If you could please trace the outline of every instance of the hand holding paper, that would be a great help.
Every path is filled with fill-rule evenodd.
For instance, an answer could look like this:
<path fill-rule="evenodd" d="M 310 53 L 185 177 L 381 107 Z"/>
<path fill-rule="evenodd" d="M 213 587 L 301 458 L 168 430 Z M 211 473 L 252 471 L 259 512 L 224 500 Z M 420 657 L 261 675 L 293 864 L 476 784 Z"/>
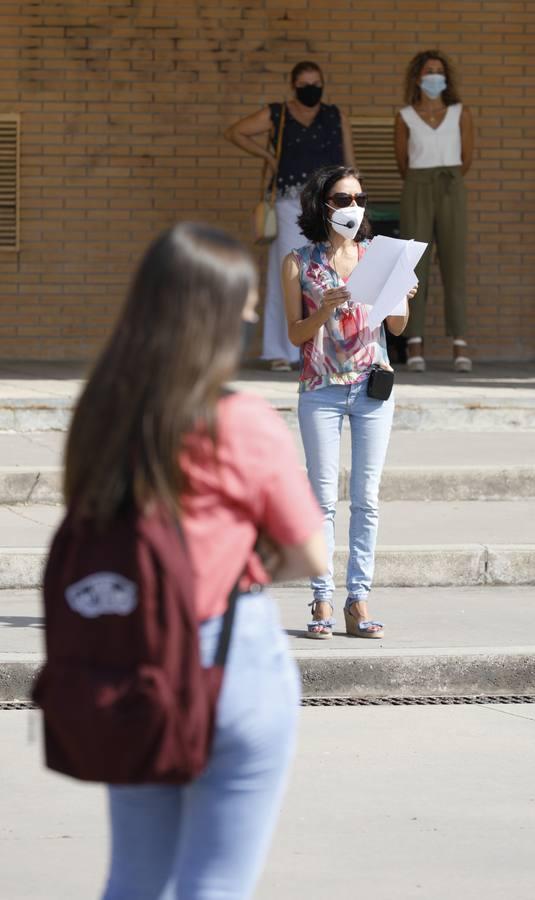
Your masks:
<path fill-rule="evenodd" d="M 408 293 L 418 283 L 414 269 L 427 247 L 427 243 L 396 239 L 378 235 L 372 242 L 366 253 L 351 274 L 346 286 L 351 292 L 352 301 L 372 306 L 368 319 L 370 329 L 375 329 L 388 315 L 405 315 L 405 298 Z"/>

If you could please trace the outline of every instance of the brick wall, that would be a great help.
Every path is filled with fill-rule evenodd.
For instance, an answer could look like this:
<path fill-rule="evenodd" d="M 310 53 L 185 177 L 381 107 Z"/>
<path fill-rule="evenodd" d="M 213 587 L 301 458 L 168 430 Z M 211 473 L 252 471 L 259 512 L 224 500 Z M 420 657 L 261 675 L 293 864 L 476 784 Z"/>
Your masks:
<path fill-rule="evenodd" d="M 210 218 L 247 239 L 250 211 L 256 199 L 260 163 L 241 154 L 221 139 L 226 124 L 287 92 L 287 71 L 298 59 L 313 58 L 324 66 L 328 82 L 327 99 L 340 105 L 350 115 L 389 115 L 401 105 L 402 72 L 410 55 L 434 45 L 450 54 L 459 67 L 463 99 L 473 109 L 476 125 L 476 159 L 468 180 L 470 195 L 470 237 L 469 260 L 470 334 L 479 358 L 533 358 L 535 347 L 535 90 L 535 4 L 526 0 L 257 0 L 207 0 L 199 3 L 188 0 L 71 0 L 67 2 L 2 0 L 0 7 L 0 111 L 22 113 L 22 248 L 19 254 L 0 252 L 0 357 L 81 359 L 91 357 L 109 331 L 134 262 L 150 236 L 179 217 Z M 442 334 L 441 300 L 435 271 L 429 311 L 430 356 L 450 353 Z"/>

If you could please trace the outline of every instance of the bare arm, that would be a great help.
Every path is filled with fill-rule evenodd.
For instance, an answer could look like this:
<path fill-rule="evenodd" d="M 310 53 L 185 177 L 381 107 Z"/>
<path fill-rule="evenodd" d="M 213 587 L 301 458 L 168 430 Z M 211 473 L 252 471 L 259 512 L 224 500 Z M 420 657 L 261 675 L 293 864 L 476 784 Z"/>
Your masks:
<path fill-rule="evenodd" d="M 385 319 L 389 330 L 391 334 L 397 336 L 401 335 L 405 328 L 407 324 L 409 317 L 408 310 L 406 316 L 389 316 Z"/>
<path fill-rule="evenodd" d="M 468 108 L 463 106 L 460 122 L 461 138 L 462 172 L 463 176 L 467 173 L 471 165 L 473 156 L 473 122 L 471 113 Z"/>
<path fill-rule="evenodd" d="M 336 307 L 344 303 L 350 298 L 350 294 L 345 287 L 331 289 L 324 292 L 322 306 L 315 312 L 303 319 L 302 300 L 302 293 L 299 275 L 299 269 L 294 256 L 290 252 L 283 261 L 281 274 L 289 338 L 293 346 L 299 346 L 314 337 L 321 326 L 325 324 Z"/>
<path fill-rule="evenodd" d="M 394 130 L 394 147 L 397 165 L 401 176 L 404 180 L 408 167 L 408 148 L 409 130 L 399 112 L 396 116 Z"/>
<path fill-rule="evenodd" d="M 265 107 L 228 127 L 224 133 L 225 138 L 239 148 L 252 155 L 266 160 L 272 171 L 276 171 L 277 166 L 274 154 L 269 151 L 256 139 L 269 133 L 271 129 L 271 116 L 269 107 Z"/>
<path fill-rule="evenodd" d="M 311 577 L 318 577 L 326 573 L 328 567 L 327 554 L 323 530 L 321 529 L 314 533 L 302 544 L 291 546 L 286 545 L 278 546 L 263 537 L 260 553 L 264 567 L 273 581 L 285 581 L 306 576 Z"/>
<path fill-rule="evenodd" d="M 341 121 L 342 137 L 344 160 L 346 166 L 354 167 L 356 166 L 351 131 L 351 127 L 348 119 L 345 114 L 341 113 Z"/>

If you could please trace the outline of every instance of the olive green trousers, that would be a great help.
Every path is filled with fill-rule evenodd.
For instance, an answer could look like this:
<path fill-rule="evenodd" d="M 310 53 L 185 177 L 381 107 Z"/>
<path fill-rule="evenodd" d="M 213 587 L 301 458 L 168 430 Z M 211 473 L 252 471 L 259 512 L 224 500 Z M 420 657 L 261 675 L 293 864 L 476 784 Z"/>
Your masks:
<path fill-rule="evenodd" d="M 465 263 L 466 253 L 466 191 L 460 166 L 408 170 L 401 197 L 400 212 L 400 234 L 402 238 L 423 241 L 429 245 L 415 270 L 419 280 L 418 292 L 410 304 L 410 317 L 404 335 L 408 337 L 423 337 L 430 265 L 433 242 L 435 241 L 444 291 L 444 306 L 446 334 L 455 338 L 464 336 L 466 331 Z"/>

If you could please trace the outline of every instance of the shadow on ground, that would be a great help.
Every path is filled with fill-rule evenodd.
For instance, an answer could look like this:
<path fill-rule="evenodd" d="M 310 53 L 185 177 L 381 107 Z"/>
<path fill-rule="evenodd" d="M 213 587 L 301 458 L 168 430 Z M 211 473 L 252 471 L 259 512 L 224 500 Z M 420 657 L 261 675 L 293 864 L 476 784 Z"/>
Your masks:
<path fill-rule="evenodd" d="M 30 616 L 0 616 L 0 627 L 5 626 L 15 628 L 25 628 L 27 627 L 44 628 L 44 619 Z"/>

